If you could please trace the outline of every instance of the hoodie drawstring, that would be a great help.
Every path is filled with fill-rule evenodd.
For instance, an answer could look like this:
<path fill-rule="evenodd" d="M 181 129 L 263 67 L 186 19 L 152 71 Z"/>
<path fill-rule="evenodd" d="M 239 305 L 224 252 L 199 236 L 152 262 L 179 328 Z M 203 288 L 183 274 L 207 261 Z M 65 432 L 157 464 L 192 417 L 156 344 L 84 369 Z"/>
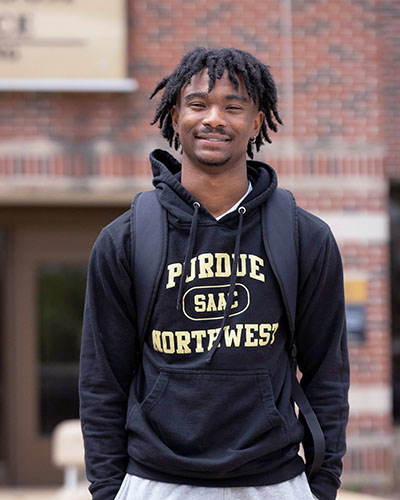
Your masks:
<path fill-rule="evenodd" d="M 184 284 L 186 276 L 186 270 L 192 258 L 196 237 L 198 217 L 198 214 L 200 206 L 200 202 L 193 202 L 194 212 L 191 224 L 190 231 L 189 240 L 182 269 L 181 277 L 180 277 L 178 293 L 176 307 L 177 311 L 181 309 L 181 304 Z"/>
<path fill-rule="evenodd" d="M 223 318 L 217 338 L 214 343 L 210 351 L 207 359 L 207 363 L 210 363 L 212 359 L 224 332 L 224 329 L 228 320 L 234 298 L 234 293 L 236 285 L 236 279 L 237 269 L 239 257 L 241 236 L 242 230 L 243 217 L 246 212 L 246 208 L 242 206 L 238 208 L 239 220 L 236 237 L 232 270 L 226 305 Z"/>

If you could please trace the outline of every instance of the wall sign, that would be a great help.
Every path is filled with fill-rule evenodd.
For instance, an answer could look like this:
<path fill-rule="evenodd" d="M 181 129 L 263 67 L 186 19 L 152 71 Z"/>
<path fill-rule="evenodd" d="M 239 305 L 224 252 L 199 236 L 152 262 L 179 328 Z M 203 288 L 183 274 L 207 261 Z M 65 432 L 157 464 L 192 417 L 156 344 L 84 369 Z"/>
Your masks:
<path fill-rule="evenodd" d="M 357 278 L 353 279 L 345 279 L 344 288 L 345 292 L 346 310 L 347 329 L 349 341 L 363 341 L 365 338 L 366 310 L 367 296 L 367 279 Z"/>
<path fill-rule="evenodd" d="M 127 57 L 126 48 L 127 44 L 126 9 L 125 0 L 0 0 L 0 80 L 40 80 L 47 79 L 54 82 L 78 80 L 122 80 L 127 78 Z"/>

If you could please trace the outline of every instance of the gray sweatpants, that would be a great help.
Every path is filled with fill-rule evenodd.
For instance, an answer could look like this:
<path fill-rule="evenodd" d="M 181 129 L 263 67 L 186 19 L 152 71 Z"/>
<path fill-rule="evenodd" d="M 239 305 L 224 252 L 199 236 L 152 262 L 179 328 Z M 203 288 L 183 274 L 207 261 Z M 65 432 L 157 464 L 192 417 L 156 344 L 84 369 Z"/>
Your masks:
<path fill-rule="evenodd" d="M 127 474 L 115 499 L 116 500 L 233 500 L 319 500 L 311 492 L 306 476 L 304 473 L 290 480 L 277 484 L 268 486 L 246 487 L 202 487 L 186 485 L 166 483 L 145 479 Z"/>

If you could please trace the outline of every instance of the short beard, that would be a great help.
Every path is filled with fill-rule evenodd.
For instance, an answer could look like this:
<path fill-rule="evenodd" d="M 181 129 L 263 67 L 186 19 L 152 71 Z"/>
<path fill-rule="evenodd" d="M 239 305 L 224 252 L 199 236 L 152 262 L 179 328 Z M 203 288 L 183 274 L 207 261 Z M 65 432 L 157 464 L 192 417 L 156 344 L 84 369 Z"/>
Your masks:
<path fill-rule="evenodd" d="M 223 166 L 230 161 L 232 157 L 231 155 L 227 155 L 227 157 L 219 161 L 209 161 L 205 160 L 200 157 L 196 155 L 195 156 L 196 160 L 201 164 L 208 166 L 212 166 L 216 167 Z"/>

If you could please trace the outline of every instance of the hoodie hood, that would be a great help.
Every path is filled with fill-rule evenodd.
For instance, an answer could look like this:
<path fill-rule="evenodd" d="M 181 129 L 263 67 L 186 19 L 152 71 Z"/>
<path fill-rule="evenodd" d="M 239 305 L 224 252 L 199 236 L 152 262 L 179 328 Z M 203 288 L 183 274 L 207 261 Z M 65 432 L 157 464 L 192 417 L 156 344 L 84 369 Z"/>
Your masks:
<path fill-rule="evenodd" d="M 193 204 L 197 201 L 182 185 L 180 181 L 181 177 L 181 164 L 170 154 L 166 151 L 158 149 L 150 153 L 150 159 L 153 176 L 153 184 L 156 189 L 157 196 L 160 203 L 166 210 L 180 221 L 190 223 L 193 216 Z M 277 187 L 277 176 L 273 168 L 265 163 L 257 161 L 249 160 L 247 163 L 247 175 L 250 182 L 252 183 L 253 189 L 241 204 L 245 208 L 247 213 L 251 212 L 265 202 Z M 202 206 L 199 207 L 199 223 L 216 219 Z M 224 217 L 224 222 L 235 221 L 238 216 L 237 212 L 233 212 Z"/>

